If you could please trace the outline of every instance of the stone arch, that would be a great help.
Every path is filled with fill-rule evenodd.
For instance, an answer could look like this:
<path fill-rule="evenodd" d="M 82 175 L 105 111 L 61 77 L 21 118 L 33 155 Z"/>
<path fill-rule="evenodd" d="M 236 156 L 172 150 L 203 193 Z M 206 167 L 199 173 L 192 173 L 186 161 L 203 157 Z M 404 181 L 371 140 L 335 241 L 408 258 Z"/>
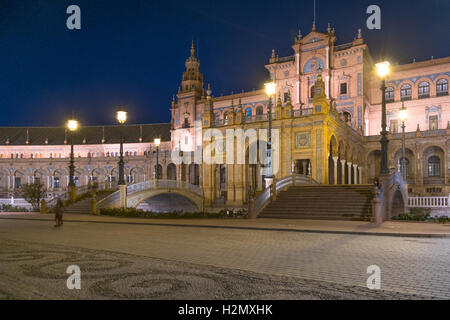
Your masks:
<path fill-rule="evenodd" d="M 18 189 L 22 186 L 20 185 L 27 183 L 27 175 L 25 171 L 26 170 L 23 170 L 19 169 L 15 171 L 12 178 L 13 178 L 13 182 L 12 186 L 16 189 Z"/>
<path fill-rule="evenodd" d="M 184 189 L 172 188 L 174 189 L 151 189 L 145 190 L 129 196 L 127 200 L 127 206 L 136 208 L 139 204 L 148 199 L 161 194 L 165 194 L 174 193 L 182 196 L 192 201 L 197 207 L 199 211 L 203 211 L 203 197 L 199 195 Z"/>
<path fill-rule="evenodd" d="M 370 151 L 367 156 L 367 162 L 366 160 L 367 165 L 366 174 L 368 182 L 368 183 L 372 184 L 373 183 L 375 178 L 379 176 L 380 171 L 381 151 L 382 150 L 376 149 Z"/>
<path fill-rule="evenodd" d="M 408 179 L 414 180 L 415 176 L 416 160 L 414 151 L 409 148 L 405 148 L 405 157 L 407 161 L 406 176 L 408 181 Z M 397 169 L 397 171 L 401 172 L 401 168 L 400 168 L 403 155 L 402 154 L 402 148 L 400 148 L 393 154 L 393 159 L 396 165 Z"/>
<path fill-rule="evenodd" d="M 191 163 L 189 166 L 189 183 L 195 185 L 199 185 L 200 183 L 200 169 L 199 165 L 195 163 Z"/>
<path fill-rule="evenodd" d="M 423 170 L 424 184 L 440 184 L 444 182 L 443 180 L 445 176 L 446 166 L 446 154 L 443 148 L 439 146 L 435 145 L 431 145 L 424 148 L 423 155 Z"/>
<path fill-rule="evenodd" d="M 144 182 L 145 180 L 145 171 L 143 168 L 139 167 L 135 167 L 130 170 L 131 182 L 132 183 L 137 183 Z"/>
<path fill-rule="evenodd" d="M 107 173 L 105 169 L 100 167 L 92 170 L 91 175 L 91 179 L 92 183 L 97 184 L 104 184 L 107 179 Z"/>
<path fill-rule="evenodd" d="M 333 184 L 337 183 L 337 176 L 335 178 L 335 170 L 337 175 L 337 163 L 337 161 L 335 165 L 335 159 L 338 155 L 338 147 L 336 138 L 333 133 L 330 138 L 330 142 L 328 144 L 328 174 L 328 182 L 329 184 Z M 336 169 L 335 167 L 336 164 Z"/>
<path fill-rule="evenodd" d="M 76 187 L 80 187 L 86 185 L 87 185 L 88 179 L 87 177 L 89 176 L 87 170 L 79 167 L 77 167 L 75 168 L 74 179 L 75 185 Z"/>
<path fill-rule="evenodd" d="M 169 163 L 167 167 L 167 179 L 170 180 L 175 180 L 177 179 L 176 172 L 176 165 L 173 163 Z"/>
<path fill-rule="evenodd" d="M 0 169 L 0 191 L 7 191 L 8 187 L 9 176 L 9 172 L 3 169 Z"/>
<path fill-rule="evenodd" d="M 41 184 L 45 186 L 47 185 L 47 181 L 46 180 L 49 175 L 48 171 L 44 169 L 37 169 L 33 171 L 32 182 L 38 182 Z"/>

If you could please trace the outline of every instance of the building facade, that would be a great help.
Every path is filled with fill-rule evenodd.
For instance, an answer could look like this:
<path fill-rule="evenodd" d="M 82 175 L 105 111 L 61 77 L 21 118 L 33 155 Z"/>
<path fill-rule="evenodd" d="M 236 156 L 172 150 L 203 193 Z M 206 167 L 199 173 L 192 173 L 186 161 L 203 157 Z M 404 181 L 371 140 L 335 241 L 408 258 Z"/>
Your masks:
<path fill-rule="evenodd" d="M 126 180 L 129 184 L 154 179 L 181 180 L 203 187 L 205 206 L 246 206 L 250 195 L 263 190 L 272 172 L 277 180 L 294 172 L 307 175 L 321 184 L 371 184 L 379 173 L 380 159 L 381 101 L 380 80 L 375 73 L 375 63 L 359 29 L 353 42 L 338 45 L 334 29 L 328 27 L 325 33 L 314 29 L 304 37 L 299 33 L 294 39 L 291 56 L 278 57 L 274 49 L 266 66 L 271 78 L 276 84 L 276 94 L 271 98 L 272 106 L 271 125 L 272 131 L 271 166 L 268 162 L 267 147 L 269 120 L 269 100 L 263 89 L 215 98 L 210 86 L 205 85 L 193 44 L 186 63 L 179 90 L 171 105 L 171 122 L 167 124 L 85 127 L 76 133 L 76 183 L 81 186 L 94 181 L 112 186 L 117 180 L 118 142 L 121 132 L 125 133 Z M 408 111 L 406 126 L 406 178 L 410 195 L 448 195 L 450 191 L 450 102 L 448 85 L 450 80 L 450 57 L 394 66 L 386 81 L 387 122 L 389 133 L 389 167 L 393 170 L 401 170 L 399 164 L 402 157 L 402 139 L 399 109 L 404 105 Z M 24 183 L 40 180 L 50 192 L 63 192 L 67 189 L 69 152 L 68 137 L 64 128 L 30 128 L 0 128 L 0 185 L 2 193 L 10 195 Z M 158 154 L 158 165 L 156 170 L 156 148 L 153 143 L 154 137 L 163 139 Z"/>

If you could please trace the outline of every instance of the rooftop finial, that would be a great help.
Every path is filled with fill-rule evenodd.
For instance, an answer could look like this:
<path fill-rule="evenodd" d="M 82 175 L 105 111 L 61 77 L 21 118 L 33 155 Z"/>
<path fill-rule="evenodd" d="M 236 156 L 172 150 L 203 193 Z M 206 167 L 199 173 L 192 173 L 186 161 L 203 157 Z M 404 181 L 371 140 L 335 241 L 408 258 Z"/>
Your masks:
<path fill-rule="evenodd" d="M 314 9 L 313 20 L 312 31 L 316 31 L 316 1 L 314 0 Z"/>
<path fill-rule="evenodd" d="M 358 33 L 357 38 L 360 39 L 362 38 L 362 31 L 360 27 L 358 30 Z"/>
<path fill-rule="evenodd" d="M 191 56 L 195 56 L 195 52 L 194 39 L 192 39 L 191 50 L 190 48 Z"/>
<path fill-rule="evenodd" d="M 329 35 L 331 32 L 331 30 L 330 23 L 328 23 L 327 31 Z"/>

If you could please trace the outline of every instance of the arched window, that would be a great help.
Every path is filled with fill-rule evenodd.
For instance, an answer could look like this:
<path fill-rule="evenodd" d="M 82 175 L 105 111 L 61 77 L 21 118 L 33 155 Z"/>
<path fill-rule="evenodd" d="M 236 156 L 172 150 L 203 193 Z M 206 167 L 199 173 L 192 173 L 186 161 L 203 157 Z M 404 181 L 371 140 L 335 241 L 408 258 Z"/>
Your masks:
<path fill-rule="evenodd" d="M 403 157 L 399 160 L 400 162 L 400 170 L 403 177 L 403 171 L 405 177 L 409 177 L 409 162 L 408 158 L 405 157 L 404 159 Z"/>
<path fill-rule="evenodd" d="M 430 87 L 428 82 L 426 81 L 422 81 L 424 82 L 419 83 L 418 89 L 418 93 L 419 99 L 422 98 L 428 98 L 430 95 Z"/>
<path fill-rule="evenodd" d="M 216 113 L 215 114 L 215 120 L 220 120 L 220 113 L 218 112 Z"/>
<path fill-rule="evenodd" d="M 310 98 L 313 99 L 314 95 L 314 86 L 315 85 L 311 86 L 310 91 Z"/>
<path fill-rule="evenodd" d="M 428 176 L 431 177 L 440 177 L 440 158 L 437 156 L 431 156 L 428 160 Z"/>
<path fill-rule="evenodd" d="M 263 108 L 262 106 L 258 106 L 256 109 L 256 115 L 263 115 Z"/>
<path fill-rule="evenodd" d="M 249 106 L 245 111 L 246 118 L 247 117 L 251 117 L 252 115 L 252 110 Z"/>
<path fill-rule="evenodd" d="M 412 88 L 410 84 L 403 84 L 401 88 L 401 99 L 402 101 L 406 100 L 410 100 L 412 95 Z"/>
<path fill-rule="evenodd" d="M 385 94 L 385 98 L 387 103 L 390 102 L 394 102 L 394 88 L 391 86 L 390 86 L 386 88 Z"/>
<path fill-rule="evenodd" d="M 448 82 L 447 80 L 442 78 L 443 79 L 439 79 L 436 83 L 436 88 L 437 96 L 441 96 L 448 95 Z"/>
<path fill-rule="evenodd" d="M 345 119 L 345 122 L 350 123 L 351 123 L 351 114 L 349 112 L 345 111 L 344 110 L 343 115 Z"/>

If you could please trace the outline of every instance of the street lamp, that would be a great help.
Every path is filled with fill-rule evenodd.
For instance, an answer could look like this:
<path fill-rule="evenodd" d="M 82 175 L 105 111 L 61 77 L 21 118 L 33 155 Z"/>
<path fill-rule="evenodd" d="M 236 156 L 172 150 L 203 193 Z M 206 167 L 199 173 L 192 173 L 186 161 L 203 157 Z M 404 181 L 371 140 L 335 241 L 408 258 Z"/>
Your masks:
<path fill-rule="evenodd" d="M 405 182 L 406 180 L 406 161 L 405 142 L 405 122 L 407 119 L 407 109 L 404 104 L 404 102 L 402 102 L 402 106 L 399 112 L 401 123 L 402 121 L 402 157 L 401 164 L 402 176 L 404 180 Z"/>
<path fill-rule="evenodd" d="M 156 138 L 154 139 L 154 143 L 156 146 L 156 158 L 155 175 L 155 179 L 158 179 L 159 157 L 159 146 L 161 141 L 160 138 Z"/>
<path fill-rule="evenodd" d="M 382 122 L 381 127 L 382 127 L 380 143 L 381 145 L 381 158 L 380 173 L 385 174 L 389 173 L 387 160 L 388 156 L 387 157 L 388 142 L 386 126 L 387 126 L 386 121 L 386 104 L 385 95 L 386 89 L 385 80 L 390 71 L 390 65 L 388 61 L 384 61 L 376 64 L 377 73 L 382 80 L 380 89 L 382 92 Z"/>
<path fill-rule="evenodd" d="M 71 148 L 70 156 L 69 175 L 69 186 L 70 198 L 73 202 L 74 201 L 76 197 L 76 188 L 74 180 L 75 173 L 74 156 L 74 144 L 73 137 L 74 133 L 78 128 L 78 121 L 73 119 L 70 120 L 68 120 L 67 124 L 67 128 L 68 128 L 70 132 Z"/>
<path fill-rule="evenodd" d="M 268 134 L 268 143 L 267 150 L 268 160 L 268 164 L 270 169 L 269 178 L 273 178 L 272 159 L 272 147 L 271 143 L 272 123 L 272 97 L 274 96 L 276 89 L 276 83 L 272 81 L 271 82 L 265 83 L 265 92 L 269 99 L 268 104 L 268 119 L 269 123 Z"/>
<path fill-rule="evenodd" d="M 123 149 L 123 138 L 122 129 L 120 132 L 120 153 L 118 165 L 119 165 L 119 174 L 118 185 L 124 185 L 126 184 L 124 180 L 124 170 Z M 117 111 L 116 116 L 118 121 L 120 125 L 122 125 L 126 122 L 127 116 L 127 112 L 125 111 Z"/>

